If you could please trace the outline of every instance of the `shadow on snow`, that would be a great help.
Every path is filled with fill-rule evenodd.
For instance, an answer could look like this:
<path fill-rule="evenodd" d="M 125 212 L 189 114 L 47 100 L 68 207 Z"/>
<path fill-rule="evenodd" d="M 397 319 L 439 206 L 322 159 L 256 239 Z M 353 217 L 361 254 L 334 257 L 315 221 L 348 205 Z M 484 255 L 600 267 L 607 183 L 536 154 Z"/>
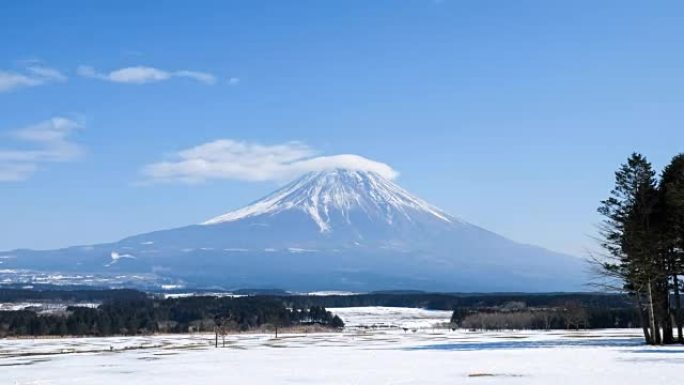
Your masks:
<path fill-rule="evenodd" d="M 643 339 L 637 338 L 605 338 L 599 339 L 576 340 L 572 339 L 541 341 L 502 341 L 480 342 L 468 342 L 444 344 L 436 344 L 406 348 L 406 350 L 435 350 L 458 351 L 497 350 L 534 349 L 562 348 L 573 347 L 635 347 L 643 345 Z"/>

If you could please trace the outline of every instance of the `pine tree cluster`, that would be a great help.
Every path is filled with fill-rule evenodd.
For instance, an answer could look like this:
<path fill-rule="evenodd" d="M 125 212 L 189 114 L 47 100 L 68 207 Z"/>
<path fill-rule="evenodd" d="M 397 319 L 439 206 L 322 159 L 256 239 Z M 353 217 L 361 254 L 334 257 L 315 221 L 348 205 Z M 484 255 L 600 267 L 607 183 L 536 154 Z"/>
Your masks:
<path fill-rule="evenodd" d="M 684 154 L 676 155 L 657 178 L 651 163 L 643 155 L 635 153 L 615 172 L 615 184 L 608 199 L 602 201 L 598 211 L 604 218 L 600 229 L 602 246 L 607 255 L 593 258 L 602 276 L 621 284 L 619 288 L 633 297 L 636 308 L 642 319 L 644 337 L 647 343 L 654 344 L 684 343 L 682 332 L 683 321 L 680 294 L 682 287 L 681 277 L 684 273 Z M 673 334 L 675 326 L 677 330 L 677 337 Z"/>

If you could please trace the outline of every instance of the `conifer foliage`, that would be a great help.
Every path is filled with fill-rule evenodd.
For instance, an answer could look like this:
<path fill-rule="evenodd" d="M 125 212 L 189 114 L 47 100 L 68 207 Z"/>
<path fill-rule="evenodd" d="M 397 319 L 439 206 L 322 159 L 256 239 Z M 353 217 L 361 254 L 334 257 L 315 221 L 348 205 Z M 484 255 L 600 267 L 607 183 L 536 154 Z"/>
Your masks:
<path fill-rule="evenodd" d="M 682 287 L 681 275 L 684 271 L 684 154 L 676 155 L 658 178 L 650 162 L 641 154 L 633 153 L 615 173 L 615 185 L 608 198 L 602 201 L 598 211 L 604 218 L 600 228 L 601 245 L 606 252 L 606 258 L 597 259 L 602 275 L 620 283 L 622 289 L 633 297 L 642 320 L 644 339 L 650 344 L 684 343 L 682 332 L 682 316 L 680 294 Z M 673 331 L 675 325 L 677 330 L 676 338 Z"/>

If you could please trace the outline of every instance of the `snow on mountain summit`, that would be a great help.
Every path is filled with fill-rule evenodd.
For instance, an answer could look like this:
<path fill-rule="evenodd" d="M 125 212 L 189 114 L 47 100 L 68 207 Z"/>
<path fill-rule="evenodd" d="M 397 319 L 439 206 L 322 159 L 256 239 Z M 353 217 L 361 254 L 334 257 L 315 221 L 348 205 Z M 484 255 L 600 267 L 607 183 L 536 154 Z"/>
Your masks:
<path fill-rule="evenodd" d="M 414 196 L 391 181 L 373 172 L 338 168 L 334 169 L 309 173 L 260 200 L 240 209 L 225 214 L 206 221 L 201 225 L 212 225 L 241 220 L 246 218 L 276 214 L 291 210 L 297 210 L 306 213 L 316 224 L 322 232 L 333 231 L 332 218 L 339 216 L 351 224 L 351 213 L 362 213 L 370 220 L 384 222 L 391 225 L 395 220 L 405 220 L 410 222 L 417 214 L 429 216 L 443 222 L 451 223 L 457 220 L 421 199 Z"/>

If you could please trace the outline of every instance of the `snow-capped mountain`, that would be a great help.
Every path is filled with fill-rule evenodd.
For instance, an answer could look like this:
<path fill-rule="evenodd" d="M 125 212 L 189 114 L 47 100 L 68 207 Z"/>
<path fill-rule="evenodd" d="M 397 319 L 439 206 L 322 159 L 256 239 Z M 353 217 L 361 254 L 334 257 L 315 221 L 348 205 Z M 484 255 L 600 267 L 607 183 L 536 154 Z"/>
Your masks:
<path fill-rule="evenodd" d="M 267 215 L 271 215 L 290 210 L 297 210 L 308 214 L 319 227 L 321 232 L 332 231 L 331 224 L 340 216 L 345 219 L 345 225 L 352 225 L 350 216 L 355 213 L 364 215 L 370 220 L 392 225 L 395 220 L 411 220 L 417 214 L 431 216 L 448 223 L 452 221 L 448 215 L 424 201 L 410 194 L 397 185 L 375 173 L 354 170 L 337 169 L 330 171 L 312 172 L 270 195 L 244 208 L 210 219 L 202 224 L 209 225 L 235 221 L 246 218 Z"/>
<path fill-rule="evenodd" d="M 69 273 L 89 277 L 147 277 L 151 280 L 184 284 L 190 286 L 220 286 L 226 288 L 277 288 L 293 290 L 344 290 L 411 289 L 454 291 L 540 291 L 581 290 L 584 281 L 583 264 L 579 259 L 531 246 L 519 244 L 461 220 L 412 195 L 394 183 L 373 172 L 343 169 L 333 169 L 308 174 L 246 207 L 209 219 L 201 224 L 137 235 L 114 243 L 40 252 L 21 250 L 5 253 L 2 268 L 7 270 Z"/>

